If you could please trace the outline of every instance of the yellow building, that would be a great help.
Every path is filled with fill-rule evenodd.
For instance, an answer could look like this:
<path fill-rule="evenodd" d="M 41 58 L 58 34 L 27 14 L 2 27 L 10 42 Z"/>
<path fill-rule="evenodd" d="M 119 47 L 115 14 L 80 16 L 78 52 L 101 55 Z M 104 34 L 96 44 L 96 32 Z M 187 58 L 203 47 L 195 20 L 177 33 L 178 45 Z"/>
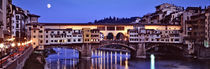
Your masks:
<path fill-rule="evenodd" d="M 83 43 L 100 43 L 100 31 L 101 30 L 97 29 L 84 28 L 82 29 L 83 33 Z"/>
<path fill-rule="evenodd" d="M 92 29 L 88 28 L 84 28 L 82 29 L 83 33 L 83 42 L 86 43 L 91 43 L 91 31 L 90 30 Z"/>

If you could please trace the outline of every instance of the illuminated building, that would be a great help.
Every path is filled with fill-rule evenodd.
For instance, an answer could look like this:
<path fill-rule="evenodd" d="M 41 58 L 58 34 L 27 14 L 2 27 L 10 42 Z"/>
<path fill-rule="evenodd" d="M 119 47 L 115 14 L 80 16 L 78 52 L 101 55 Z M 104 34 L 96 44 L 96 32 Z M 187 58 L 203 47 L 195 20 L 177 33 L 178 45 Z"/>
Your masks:
<path fill-rule="evenodd" d="M 127 31 L 129 29 L 133 29 L 133 24 L 97 24 L 73 23 L 32 23 L 27 25 L 28 30 L 31 36 L 33 46 L 35 47 L 39 46 L 39 48 L 45 48 L 42 46 L 46 45 L 59 44 L 69 44 L 86 43 L 98 43 L 102 40 L 104 39 L 105 41 L 108 37 L 109 38 L 113 40 L 116 39 L 120 39 L 121 36 L 123 40 L 124 39 L 127 39 L 128 36 Z M 110 34 L 112 35 L 110 38 Z"/>
<path fill-rule="evenodd" d="M 180 25 L 144 25 L 144 28 L 138 29 L 130 29 L 129 32 L 129 42 L 133 43 L 146 42 L 150 42 L 165 43 L 182 43 L 182 39 L 183 40 L 180 33 L 181 27 Z"/>

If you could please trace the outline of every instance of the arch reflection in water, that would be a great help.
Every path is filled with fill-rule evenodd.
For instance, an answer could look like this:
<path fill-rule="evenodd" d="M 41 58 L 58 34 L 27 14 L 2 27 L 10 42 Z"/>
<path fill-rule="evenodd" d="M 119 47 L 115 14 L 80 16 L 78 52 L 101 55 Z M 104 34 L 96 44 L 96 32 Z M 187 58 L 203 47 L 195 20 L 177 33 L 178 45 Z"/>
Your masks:
<path fill-rule="evenodd" d="M 125 52 L 116 52 L 106 51 L 102 51 L 98 50 L 92 51 L 92 59 L 91 59 L 87 61 L 79 60 L 79 54 L 77 50 L 71 49 L 56 48 L 52 48 L 57 52 L 56 54 L 52 54 L 50 55 L 46 58 L 48 65 L 49 69 L 78 69 L 80 65 L 81 64 L 86 65 L 84 66 L 88 66 L 83 68 L 94 69 L 119 69 L 121 68 L 128 69 L 128 60 L 130 56 L 129 53 Z M 89 61 L 91 63 L 86 63 Z"/>

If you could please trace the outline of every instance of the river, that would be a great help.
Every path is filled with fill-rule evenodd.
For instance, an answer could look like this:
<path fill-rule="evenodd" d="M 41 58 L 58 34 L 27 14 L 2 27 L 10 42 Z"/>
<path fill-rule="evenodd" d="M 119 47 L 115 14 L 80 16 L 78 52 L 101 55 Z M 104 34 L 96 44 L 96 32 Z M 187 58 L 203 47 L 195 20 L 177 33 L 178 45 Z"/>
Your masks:
<path fill-rule="evenodd" d="M 98 50 L 92 51 L 92 58 L 88 60 L 77 59 L 79 58 L 79 54 L 77 50 L 65 48 L 52 48 L 58 53 L 54 54 L 50 54 L 46 59 L 47 63 L 47 68 L 52 69 L 149 69 L 153 68 L 149 65 L 151 65 L 151 60 L 149 59 L 144 59 L 146 60 L 140 59 L 130 59 L 130 54 L 127 52 L 120 52 L 102 51 Z M 156 59 L 154 63 L 154 69 L 210 69 L 210 61 L 191 60 L 175 59 Z"/>

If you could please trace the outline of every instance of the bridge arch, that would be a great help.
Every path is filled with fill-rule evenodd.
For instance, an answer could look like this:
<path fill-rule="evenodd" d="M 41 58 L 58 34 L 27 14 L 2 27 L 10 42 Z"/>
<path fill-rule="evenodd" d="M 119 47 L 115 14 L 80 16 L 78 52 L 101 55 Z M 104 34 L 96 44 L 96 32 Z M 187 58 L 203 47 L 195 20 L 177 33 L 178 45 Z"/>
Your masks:
<path fill-rule="evenodd" d="M 128 49 L 131 55 L 130 57 L 133 58 L 137 57 L 136 56 L 136 48 L 133 47 L 126 44 L 120 43 L 107 43 L 109 44 L 100 45 L 99 49 L 100 48 L 102 48 L 109 45 L 117 45 L 122 47 Z"/>
<path fill-rule="evenodd" d="M 159 53 L 170 55 L 177 55 L 182 56 L 187 53 L 187 51 L 184 47 L 183 45 L 179 44 L 150 44 L 150 46 L 147 45 L 145 49 L 147 50 L 145 50 L 148 54 L 150 51 L 150 53 L 154 52 L 152 53 L 158 53 L 161 54 Z"/>
<path fill-rule="evenodd" d="M 175 45 L 163 45 L 159 44 L 156 44 L 146 47 L 146 51 L 147 51 L 153 48 L 157 47 L 161 47 L 168 46 L 180 49 L 181 50 L 183 50 L 183 47 Z"/>
<path fill-rule="evenodd" d="M 110 32 L 111 33 L 107 33 L 109 34 L 105 37 L 109 40 L 113 40 L 114 38 L 114 34 Z"/>
<path fill-rule="evenodd" d="M 116 39 L 119 40 L 125 40 L 125 35 L 123 33 L 119 32 L 116 36 Z"/>

